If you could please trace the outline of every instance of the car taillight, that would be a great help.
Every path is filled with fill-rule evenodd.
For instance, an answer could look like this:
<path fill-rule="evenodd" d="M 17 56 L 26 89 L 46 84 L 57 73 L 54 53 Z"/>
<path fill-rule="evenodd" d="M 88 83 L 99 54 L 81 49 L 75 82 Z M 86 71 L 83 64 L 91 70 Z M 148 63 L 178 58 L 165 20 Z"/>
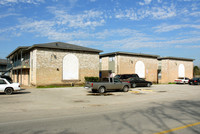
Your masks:
<path fill-rule="evenodd" d="M 196 80 L 193 82 L 198 82 Z"/>
<path fill-rule="evenodd" d="M 125 81 L 128 83 L 130 83 L 130 81 Z"/>
<path fill-rule="evenodd" d="M 91 87 L 93 87 L 93 83 L 91 83 Z"/>

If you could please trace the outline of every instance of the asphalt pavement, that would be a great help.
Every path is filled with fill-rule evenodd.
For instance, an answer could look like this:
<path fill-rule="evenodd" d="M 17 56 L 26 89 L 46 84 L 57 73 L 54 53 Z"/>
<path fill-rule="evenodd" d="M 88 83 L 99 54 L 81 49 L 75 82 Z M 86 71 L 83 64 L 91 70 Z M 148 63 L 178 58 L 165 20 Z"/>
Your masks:
<path fill-rule="evenodd" d="M 152 134 L 161 132 L 179 134 L 177 133 L 186 134 L 199 134 L 200 132 L 200 113 L 200 86 L 180 85 L 154 85 L 150 88 L 144 87 L 140 87 L 132 89 L 128 92 L 117 92 L 115 91 L 109 92 L 105 95 L 92 94 L 90 91 L 81 87 L 65 88 L 37 89 L 27 89 L 9 96 L 8 95 L 0 94 L 0 107 L 1 105 L 0 114 L 0 133 L 20 134 L 25 133 L 41 134 L 46 133 L 55 133 L 86 134 L 114 133 L 112 134 L 121 133 Z"/>

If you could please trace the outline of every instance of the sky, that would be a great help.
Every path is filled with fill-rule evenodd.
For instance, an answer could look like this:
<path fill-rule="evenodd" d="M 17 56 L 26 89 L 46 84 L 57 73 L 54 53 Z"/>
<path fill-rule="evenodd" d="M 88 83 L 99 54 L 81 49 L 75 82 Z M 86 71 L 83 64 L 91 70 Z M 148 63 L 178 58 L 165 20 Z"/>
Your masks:
<path fill-rule="evenodd" d="M 159 55 L 162 57 L 182 57 L 195 59 L 194 64 L 200 66 L 200 0 L 0 0 L 0 58 L 5 58 L 15 49 L 20 46 L 31 46 L 35 44 L 44 43 L 55 42 L 59 41 L 101 50 L 105 53 L 118 51 Z"/>

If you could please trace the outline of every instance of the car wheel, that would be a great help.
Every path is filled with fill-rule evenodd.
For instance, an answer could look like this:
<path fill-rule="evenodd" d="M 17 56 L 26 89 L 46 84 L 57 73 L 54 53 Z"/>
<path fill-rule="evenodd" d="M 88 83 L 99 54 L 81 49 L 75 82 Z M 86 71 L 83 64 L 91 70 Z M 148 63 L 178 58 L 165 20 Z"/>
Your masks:
<path fill-rule="evenodd" d="M 147 87 L 150 87 L 152 85 L 149 83 L 148 82 Z"/>
<path fill-rule="evenodd" d="M 105 87 L 100 87 L 98 90 L 99 93 L 104 93 L 106 91 Z"/>
<path fill-rule="evenodd" d="M 133 83 L 132 86 L 134 89 L 136 87 L 136 83 Z"/>
<path fill-rule="evenodd" d="M 128 92 L 129 91 L 129 87 L 128 86 L 124 86 L 123 88 L 123 92 Z"/>
<path fill-rule="evenodd" d="M 7 95 L 11 95 L 13 93 L 13 89 L 11 88 L 6 88 L 5 91 L 6 96 Z"/>

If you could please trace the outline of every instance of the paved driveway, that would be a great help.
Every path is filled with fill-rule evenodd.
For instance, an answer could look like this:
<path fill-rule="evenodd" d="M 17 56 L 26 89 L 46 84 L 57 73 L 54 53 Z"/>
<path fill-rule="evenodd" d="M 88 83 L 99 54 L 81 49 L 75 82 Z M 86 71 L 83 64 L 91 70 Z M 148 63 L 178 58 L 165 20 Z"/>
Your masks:
<path fill-rule="evenodd" d="M 37 89 L 26 89 L 12 95 L 8 95 L 0 94 L 0 100 L 1 98 L 0 104 L 1 106 L 0 113 L 9 112 L 33 111 L 36 110 L 47 110 L 64 109 L 94 107 L 104 106 L 117 105 L 122 105 L 127 106 L 134 103 L 135 104 L 143 102 L 155 101 L 160 101 L 164 100 L 170 96 L 170 99 L 178 100 L 186 98 L 196 94 L 200 94 L 200 86 L 180 85 L 153 85 L 151 88 L 145 87 L 132 88 L 130 92 L 108 92 L 108 96 L 96 96 L 91 93 L 92 92 L 82 87 L 62 88 Z"/>
<path fill-rule="evenodd" d="M 9 96 L 8 95 L 0 94 L 0 133 L 57 133 L 142 133 L 154 133 L 175 128 L 178 130 L 180 126 L 181 128 L 177 133 L 194 133 L 196 134 L 200 132 L 199 128 L 199 124 L 193 124 L 195 123 L 199 123 L 199 118 L 200 86 L 178 85 L 154 85 L 149 88 L 136 88 L 129 92 L 109 92 L 110 96 L 95 96 L 91 95 L 91 92 L 81 87 L 65 88 L 39 89 L 28 89 Z M 189 129 L 182 129 L 182 126 L 186 126 Z M 188 124 L 193 125 L 193 127 L 188 127 Z"/>

